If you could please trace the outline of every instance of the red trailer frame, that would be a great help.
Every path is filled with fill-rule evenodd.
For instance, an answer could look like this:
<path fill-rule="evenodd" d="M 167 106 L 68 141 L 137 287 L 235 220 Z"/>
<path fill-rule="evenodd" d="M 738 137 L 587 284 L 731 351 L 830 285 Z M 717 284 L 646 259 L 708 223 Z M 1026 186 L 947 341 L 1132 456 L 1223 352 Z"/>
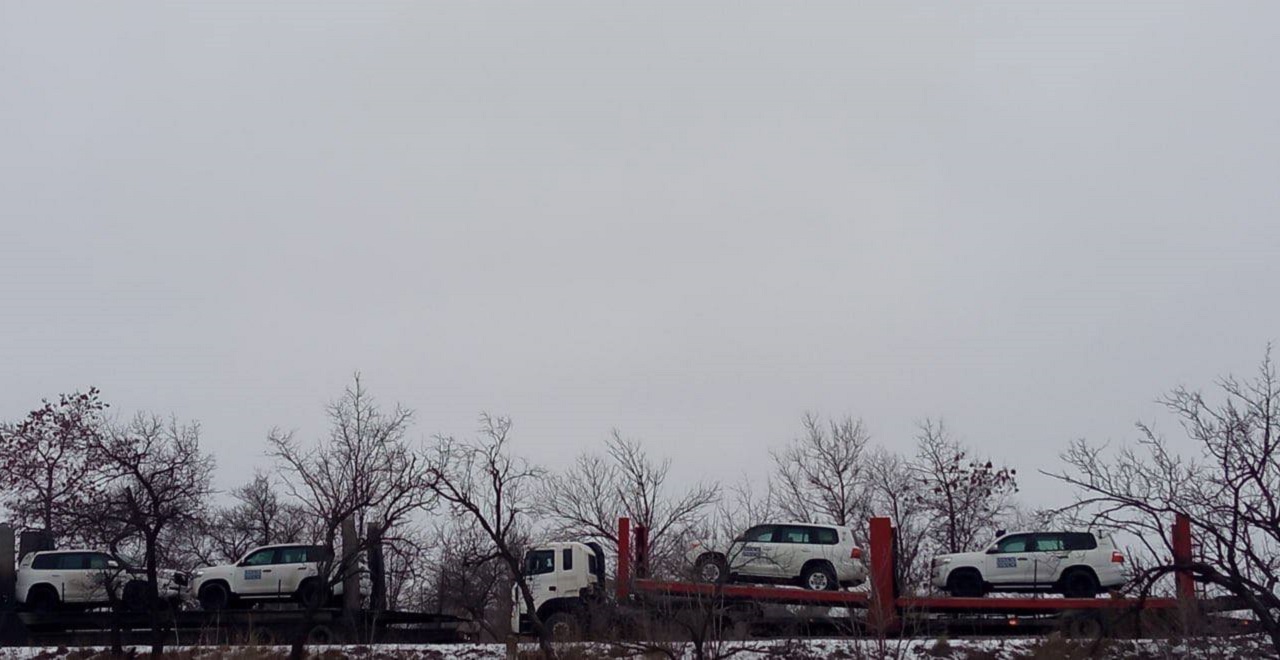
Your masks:
<path fill-rule="evenodd" d="M 1177 598 L 1066 598 L 1034 596 L 985 598 L 933 597 L 903 597 L 897 592 L 895 538 L 892 521 L 884 516 L 870 519 L 869 567 L 870 587 L 868 592 L 814 591 L 787 587 L 701 583 L 649 579 L 643 556 L 636 557 L 633 576 L 633 554 L 642 555 L 648 532 L 642 526 L 634 529 L 636 549 L 632 550 L 633 529 L 628 518 L 619 518 L 619 552 L 616 589 L 619 602 L 625 602 L 632 594 L 681 597 L 706 596 L 720 599 L 769 603 L 867 608 L 871 625 L 883 632 L 896 632 L 901 629 L 903 612 L 1028 615 L 1074 612 L 1165 611 L 1195 604 L 1194 582 L 1189 570 L 1176 571 Z M 1189 564 L 1193 555 L 1189 519 L 1179 514 L 1172 529 L 1172 546 L 1176 564 Z"/>

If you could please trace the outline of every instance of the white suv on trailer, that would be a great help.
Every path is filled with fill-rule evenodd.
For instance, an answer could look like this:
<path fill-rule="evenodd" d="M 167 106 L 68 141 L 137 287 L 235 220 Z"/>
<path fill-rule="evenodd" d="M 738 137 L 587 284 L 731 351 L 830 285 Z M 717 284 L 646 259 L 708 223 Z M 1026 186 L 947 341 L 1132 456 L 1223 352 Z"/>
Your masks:
<path fill-rule="evenodd" d="M 1107 589 L 1123 585 L 1126 581 L 1123 569 L 1124 558 L 1110 537 L 1086 532 L 1015 532 L 998 537 L 985 551 L 942 555 L 933 558 L 931 566 L 931 581 L 934 586 L 958 597 L 980 597 L 991 591 L 1020 592 L 1048 591 L 1061 593 L 1069 597 L 1093 597 Z"/>
<path fill-rule="evenodd" d="M 716 549 L 702 543 L 695 544 L 690 553 L 696 579 L 719 583 L 736 580 L 775 583 L 795 583 L 809 590 L 835 590 L 843 586 L 857 586 L 867 580 L 867 569 L 862 560 L 862 550 L 854 543 L 852 531 L 838 526 L 809 523 L 758 524 L 748 530 L 723 549 Z"/>
<path fill-rule="evenodd" d="M 17 568 L 15 592 L 17 602 L 32 611 L 47 612 L 67 607 L 88 608 L 99 607 L 114 603 L 140 609 L 145 603 L 145 574 L 109 553 L 95 550 L 33 551 L 23 556 Z M 180 604 L 183 589 L 187 583 L 187 576 L 179 571 L 161 570 L 158 574 L 158 596 L 175 608 Z"/>
<path fill-rule="evenodd" d="M 331 589 L 329 578 L 321 576 L 322 564 L 328 565 L 330 571 L 337 570 L 339 562 L 333 560 L 333 553 L 323 546 L 299 544 L 261 546 L 248 551 L 240 560 L 232 564 L 204 568 L 195 572 L 191 587 L 203 609 L 213 611 L 255 602 L 284 601 L 295 600 L 306 605 L 324 605 L 333 596 L 342 595 L 342 583 L 340 579 Z"/>

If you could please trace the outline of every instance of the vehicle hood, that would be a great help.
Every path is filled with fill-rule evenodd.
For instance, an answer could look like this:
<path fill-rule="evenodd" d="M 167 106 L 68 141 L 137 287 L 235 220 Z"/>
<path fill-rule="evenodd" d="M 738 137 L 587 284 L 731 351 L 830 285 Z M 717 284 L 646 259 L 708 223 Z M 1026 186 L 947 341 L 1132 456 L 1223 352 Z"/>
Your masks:
<path fill-rule="evenodd" d="M 966 553 L 956 553 L 935 555 L 932 560 L 933 564 L 952 563 L 962 563 L 981 562 L 985 560 L 986 552 L 968 552 Z"/>
<path fill-rule="evenodd" d="M 193 573 L 191 581 L 192 585 L 197 584 L 213 579 L 230 579 L 234 574 L 236 567 L 234 564 L 227 564 L 201 568 Z"/>

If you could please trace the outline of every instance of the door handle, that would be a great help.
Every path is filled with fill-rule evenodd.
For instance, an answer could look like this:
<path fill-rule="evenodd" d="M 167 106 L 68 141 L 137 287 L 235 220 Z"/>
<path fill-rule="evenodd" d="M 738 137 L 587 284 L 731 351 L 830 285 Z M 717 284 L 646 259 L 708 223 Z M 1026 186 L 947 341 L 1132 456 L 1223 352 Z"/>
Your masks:
<path fill-rule="evenodd" d="M 307 567 L 303 566 L 302 567 L 298 567 L 297 570 L 302 571 L 308 570 L 307 569 Z"/>
<path fill-rule="evenodd" d="M 549 586 L 547 590 L 553 592 L 557 591 L 557 590 L 556 586 Z"/>
<path fill-rule="evenodd" d="M 264 569 L 263 568 L 262 573 L 268 573 L 272 572 L 272 569 Z"/>
<path fill-rule="evenodd" d="M 1057 555 L 1056 558 L 1061 559 L 1066 559 L 1070 558 L 1070 555 L 1064 555 Z"/>
<path fill-rule="evenodd" d="M 1027 558 L 1023 557 L 1019 557 L 1018 556 L 1017 561 L 1023 562 L 1027 561 Z"/>

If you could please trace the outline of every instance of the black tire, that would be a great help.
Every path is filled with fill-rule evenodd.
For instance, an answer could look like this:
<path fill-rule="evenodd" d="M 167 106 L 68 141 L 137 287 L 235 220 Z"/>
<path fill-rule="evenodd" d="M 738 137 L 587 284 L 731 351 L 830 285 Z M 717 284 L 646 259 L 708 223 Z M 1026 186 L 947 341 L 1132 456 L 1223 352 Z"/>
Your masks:
<path fill-rule="evenodd" d="M 1099 593 L 1100 589 L 1096 576 L 1089 569 L 1071 569 L 1061 578 L 1061 591 L 1064 596 L 1071 598 L 1094 598 Z"/>
<path fill-rule="evenodd" d="M 211 583 L 201 587 L 198 595 L 198 599 L 202 609 L 206 611 L 221 611 L 230 609 L 231 603 L 231 596 L 227 587 L 220 583 Z"/>
<path fill-rule="evenodd" d="M 729 567 L 724 557 L 716 554 L 709 553 L 699 556 L 695 564 L 694 574 L 697 581 L 718 584 L 723 584 L 729 582 Z"/>
<path fill-rule="evenodd" d="M 576 616 L 569 612 L 561 611 L 550 615 L 543 624 L 551 640 L 557 642 L 576 642 L 582 639 L 581 625 Z"/>
<path fill-rule="evenodd" d="M 952 573 L 948 578 L 946 590 L 954 597 L 983 597 L 985 593 L 985 587 L 981 575 L 974 570 L 959 570 Z"/>
<path fill-rule="evenodd" d="M 804 589 L 816 591 L 827 591 L 838 590 L 839 584 L 834 571 L 830 566 L 824 563 L 814 563 L 805 567 L 800 578 L 800 584 Z"/>
<path fill-rule="evenodd" d="M 121 603 L 125 611 L 130 612 L 145 612 L 147 609 L 147 582 L 139 580 L 131 580 L 124 585 L 121 596 Z"/>
<path fill-rule="evenodd" d="M 1098 640 L 1106 636 L 1106 628 L 1102 620 L 1096 615 L 1091 613 L 1072 616 L 1064 622 L 1063 631 L 1067 638 L 1083 640 Z"/>
<path fill-rule="evenodd" d="M 334 643 L 335 639 L 333 631 L 328 626 L 322 625 L 315 625 L 307 634 L 307 644 L 325 645 Z"/>
<path fill-rule="evenodd" d="M 27 609 L 33 612 L 43 614 L 55 612 L 59 610 L 61 604 L 57 592 L 50 587 L 46 586 L 39 586 L 31 590 L 28 595 L 26 603 Z"/>
<path fill-rule="evenodd" d="M 297 601 L 307 608 L 320 608 L 325 606 L 329 602 L 331 594 L 328 591 L 323 583 L 317 578 L 310 578 L 302 582 L 295 595 Z"/>

